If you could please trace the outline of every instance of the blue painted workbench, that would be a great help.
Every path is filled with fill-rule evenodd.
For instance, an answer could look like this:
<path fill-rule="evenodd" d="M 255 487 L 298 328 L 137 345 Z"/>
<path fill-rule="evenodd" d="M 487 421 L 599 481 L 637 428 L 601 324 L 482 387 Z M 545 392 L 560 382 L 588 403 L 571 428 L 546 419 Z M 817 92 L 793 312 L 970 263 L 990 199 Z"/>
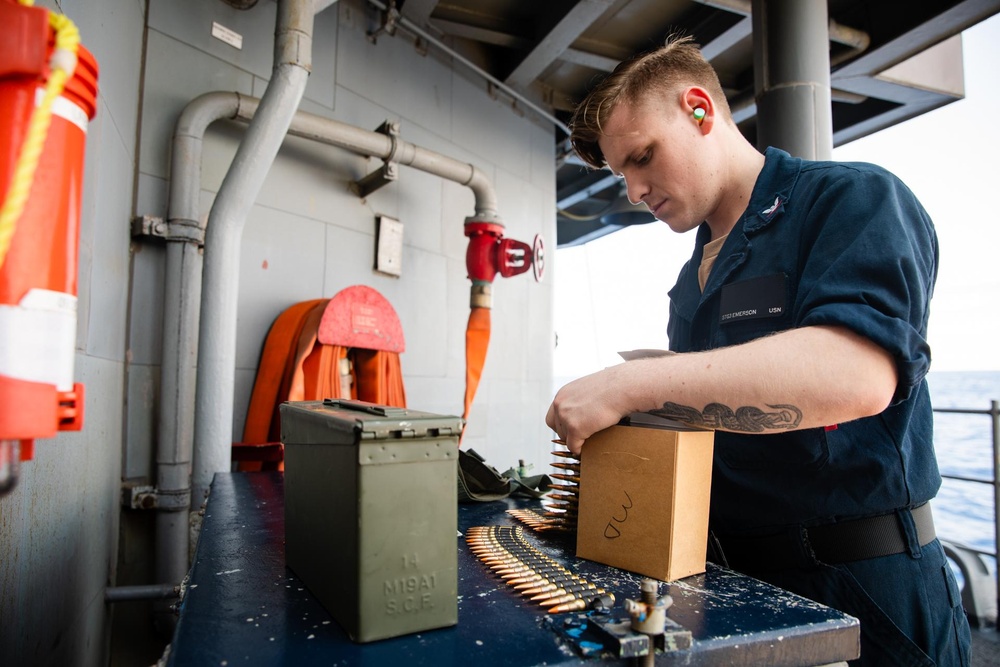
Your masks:
<path fill-rule="evenodd" d="M 365 644 L 354 644 L 293 573 L 284 566 L 283 473 L 225 473 L 215 477 L 188 586 L 180 606 L 180 617 L 169 653 L 168 665 L 367 665 L 489 666 L 635 664 L 635 658 L 582 657 L 576 645 L 557 629 L 568 618 L 587 619 L 585 613 L 552 615 L 509 589 L 469 552 L 463 539 L 458 538 L 458 622 L 457 626 Z M 656 653 L 656 665 L 823 665 L 857 657 L 859 630 L 858 620 L 753 579 L 710 565 L 707 572 L 660 587 L 674 599 L 667 616 L 691 632 L 693 641 L 690 649 Z M 611 613 L 624 618 L 623 599 L 639 597 L 640 576 L 575 558 L 573 541 L 524 531 L 530 542 L 574 572 L 614 593 L 617 601 Z M 459 506 L 459 530 L 476 525 L 518 525 L 504 510 L 514 506 L 537 506 L 537 501 L 510 500 Z"/>

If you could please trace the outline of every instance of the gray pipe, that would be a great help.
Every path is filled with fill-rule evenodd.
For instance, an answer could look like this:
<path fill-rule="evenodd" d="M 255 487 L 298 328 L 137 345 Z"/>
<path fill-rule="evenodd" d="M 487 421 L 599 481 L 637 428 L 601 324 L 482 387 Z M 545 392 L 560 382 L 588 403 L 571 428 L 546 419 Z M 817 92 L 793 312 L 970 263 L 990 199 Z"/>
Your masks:
<path fill-rule="evenodd" d="M 477 219 L 493 219 L 497 217 L 497 200 L 494 188 L 483 172 L 473 165 L 399 139 L 305 112 L 299 111 L 294 118 L 287 133 L 347 150 L 358 155 L 388 159 L 469 187 L 475 196 L 475 211 Z M 236 119 L 246 121 L 251 120 L 257 112 L 258 99 L 240 95 Z"/>
<path fill-rule="evenodd" d="M 794 156 L 814 160 L 830 160 L 832 155 L 833 144 L 827 0 L 753 0 L 754 67 L 757 108 L 757 143 L 759 148 L 773 146 L 784 149 Z"/>
<path fill-rule="evenodd" d="M 206 239 L 199 335 L 198 365 L 195 413 L 195 446 L 192 469 L 192 505 L 201 506 L 216 471 L 229 471 L 232 436 L 232 414 L 240 242 L 247 217 L 279 149 L 303 95 L 311 66 L 313 18 L 313 0 L 278 0 L 278 26 L 275 37 L 275 65 L 272 77 L 261 101 L 259 112 L 249 126 L 224 179 L 209 216 Z"/>
<path fill-rule="evenodd" d="M 178 598 L 180 594 L 178 585 L 163 584 L 161 585 L 139 585 L 110 587 L 105 589 L 105 602 L 112 603 L 131 601 L 164 600 Z"/>
<path fill-rule="evenodd" d="M 188 563 L 188 510 L 190 506 L 190 481 L 193 444 L 198 331 L 202 272 L 202 257 L 200 247 L 205 234 L 199 222 L 199 195 L 201 184 L 201 158 L 203 137 L 209 125 L 219 119 L 235 116 L 239 99 L 232 94 L 208 93 L 189 104 L 178 119 L 174 132 L 169 190 L 160 392 L 160 408 L 156 448 L 158 504 L 155 528 L 156 551 L 154 568 L 155 580 L 162 582 L 179 582 L 186 572 Z"/>
<path fill-rule="evenodd" d="M 864 31 L 839 24 L 832 19 L 828 19 L 828 35 L 829 41 L 845 45 L 848 49 L 831 60 L 831 65 L 835 65 L 854 57 L 867 50 L 870 45 L 870 36 Z M 699 3 L 746 16 L 752 16 L 752 0 L 695 0 Z"/>

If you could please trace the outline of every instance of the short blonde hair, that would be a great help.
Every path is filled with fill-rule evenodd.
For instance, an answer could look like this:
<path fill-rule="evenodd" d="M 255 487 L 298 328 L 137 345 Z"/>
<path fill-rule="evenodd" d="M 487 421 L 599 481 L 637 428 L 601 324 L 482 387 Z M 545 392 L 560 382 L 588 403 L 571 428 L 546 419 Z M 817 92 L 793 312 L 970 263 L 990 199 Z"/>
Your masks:
<path fill-rule="evenodd" d="M 603 134 L 603 128 L 612 112 L 621 103 L 636 103 L 651 93 L 669 94 L 689 85 L 700 85 L 711 95 L 718 109 L 728 118 L 730 113 L 727 101 L 716 72 L 704 58 L 691 37 L 672 37 L 668 38 L 664 46 L 622 62 L 588 94 L 576 109 L 570 124 L 572 145 L 577 153 L 587 164 L 597 170 L 607 164 L 598 142 Z"/>

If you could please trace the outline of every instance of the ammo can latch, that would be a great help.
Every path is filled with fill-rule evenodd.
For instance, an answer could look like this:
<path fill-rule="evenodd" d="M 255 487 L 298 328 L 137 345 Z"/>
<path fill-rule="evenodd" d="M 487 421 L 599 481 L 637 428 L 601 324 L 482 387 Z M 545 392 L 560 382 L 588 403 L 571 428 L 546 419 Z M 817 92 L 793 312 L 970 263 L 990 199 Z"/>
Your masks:
<path fill-rule="evenodd" d="M 385 406 L 363 401 L 346 399 L 325 399 L 322 403 L 326 406 L 348 410 L 360 411 L 388 418 L 397 418 L 406 416 L 407 410 L 404 408 Z"/>
<path fill-rule="evenodd" d="M 460 435 L 461 421 L 454 417 L 442 417 L 404 408 L 385 406 L 364 401 L 345 399 L 325 399 L 322 404 L 327 407 L 369 414 L 382 419 L 366 419 L 359 415 L 355 425 L 361 440 L 392 439 L 408 439 L 430 437 L 447 437 Z"/>

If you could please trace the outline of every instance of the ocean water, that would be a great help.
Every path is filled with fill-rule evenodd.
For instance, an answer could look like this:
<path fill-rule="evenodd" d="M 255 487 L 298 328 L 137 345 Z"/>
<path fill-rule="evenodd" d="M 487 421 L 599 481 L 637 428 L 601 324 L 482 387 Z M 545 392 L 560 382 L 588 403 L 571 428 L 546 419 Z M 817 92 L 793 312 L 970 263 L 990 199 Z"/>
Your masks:
<path fill-rule="evenodd" d="M 987 414 L 954 414 L 934 412 L 934 441 L 941 474 L 978 479 L 983 483 L 944 478 L 937 498 L 933 501 L 935 525 L 939 536 L 943 539 L 995 554 L 993 471 L 992 420 Z M 980 371 L 976 372 L 932 372 L 927 376 L 933 408 L 951 408 L 989 410 L 991 400 L 1000 400 L 1000 371 Z M 995 567 L 994 559 L 987 557 L 986 561 L 991 568 Z"/>

